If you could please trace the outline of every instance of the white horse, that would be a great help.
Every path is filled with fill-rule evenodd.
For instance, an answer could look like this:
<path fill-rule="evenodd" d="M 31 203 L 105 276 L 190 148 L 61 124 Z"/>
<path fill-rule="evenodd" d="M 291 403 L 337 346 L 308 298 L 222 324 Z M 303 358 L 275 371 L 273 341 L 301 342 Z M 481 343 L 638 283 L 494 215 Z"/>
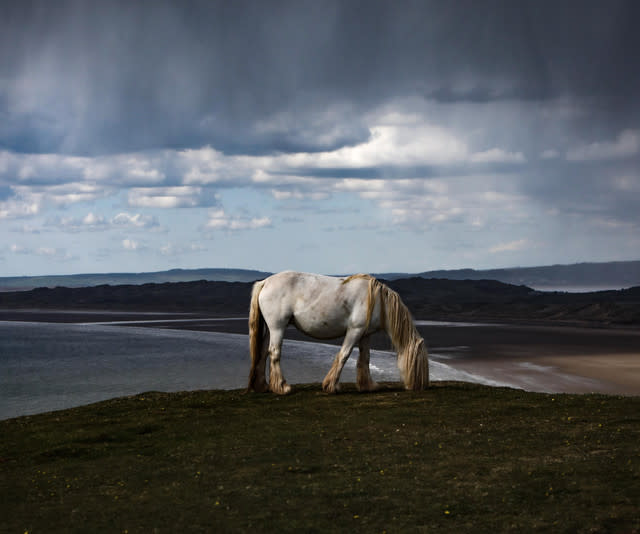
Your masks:
<path fill-rule="evenodd" d="M 323 390 L 329 393 L 336 393 L 341 372 L 356 343 L 360 346 L 357 367 L 357 386 L 360 391 L 372 391 L 378 386 L 371 378 L 369 366 L 370 334 L 385 329 L 398 353 L 398 366 L 407 389 L 422 390 L 429 385 L 428 355 L 423 339 L 415 329 L 410 313 L 396 292 L 369 275 L 357 274 L 344 279 L 314 274 L 286 271 L 271 276 L 254 284 L 251 299 L 249 325 L 251 363 L 248 390 L 262 392 L 268 389 L 279 394 L 287 394 L 292 390 L 283 377 L 280 365 L 281 348 L 286 327 L 292 323 L 301 331 L 315 338 L 328 339 L 344 336 L 343 343 L 322 383 Z M 270 376 L 268 386 L 265 377 L 267 354 L 270 359 Z"/>

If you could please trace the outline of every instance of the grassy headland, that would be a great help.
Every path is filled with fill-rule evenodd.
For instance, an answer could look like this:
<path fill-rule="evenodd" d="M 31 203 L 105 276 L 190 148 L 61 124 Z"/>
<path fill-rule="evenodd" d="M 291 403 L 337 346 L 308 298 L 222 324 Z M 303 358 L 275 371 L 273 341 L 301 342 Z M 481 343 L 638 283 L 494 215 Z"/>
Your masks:
<path fill-rule="evenodd" d="M 376 394 L 359 394 L 347 385 L 345 392 L 334 396 L 324 395 L 318 385 L 300 386 L 288 397 L 227 391 L 143 394 L 64 411 L 0 421 L 0 514 L 3 532 L 274 532 L 301 531 L 424 532 L 428 531 L 475 532 L 638 532 L 640 528 L 640 398 L 596 395 L 550 395 L 456 383 L 441 383 L 421 393 L 406 392 L 388 383 Z"/>

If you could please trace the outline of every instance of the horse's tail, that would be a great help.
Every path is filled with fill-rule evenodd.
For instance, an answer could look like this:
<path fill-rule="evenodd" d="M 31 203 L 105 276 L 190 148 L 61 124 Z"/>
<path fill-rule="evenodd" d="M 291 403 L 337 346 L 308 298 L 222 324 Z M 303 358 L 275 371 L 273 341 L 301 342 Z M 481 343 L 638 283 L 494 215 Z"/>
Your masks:
<path fill-rule="evenodd" d="M 264 319 L 261 312 L 258 300 L 259 295 L 264 285 L 265 280 L 255 282 L 252 289 L 249 318 L 249 334 L 250 348 L 251 366 L 248 384 L 248 391 L 254 391 L 262 388 L 262 384 L 265 380 L 264 376 L 260 376 L 260 368 L 259 364 L 263 348 L 265 323 Z"/>

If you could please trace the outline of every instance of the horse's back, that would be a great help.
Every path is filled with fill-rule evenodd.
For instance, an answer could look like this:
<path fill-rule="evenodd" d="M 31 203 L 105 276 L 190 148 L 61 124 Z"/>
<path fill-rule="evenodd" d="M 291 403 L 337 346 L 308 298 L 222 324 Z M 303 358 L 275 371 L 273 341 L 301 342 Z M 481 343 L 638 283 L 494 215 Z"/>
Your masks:
<path fill-rule="evenodd" d="M 311 294 L 319 292 L 327 292 L 336 291 L 342 283 L 342 279 L 330 276 L 303 272 L 289 271 L 283 271 L 270 276 L 264 280 L 264 285 L 263 289 L 272 292 L 280 292 L 284 297 L 286 293 L 297 294 L 306 293 Z"/>

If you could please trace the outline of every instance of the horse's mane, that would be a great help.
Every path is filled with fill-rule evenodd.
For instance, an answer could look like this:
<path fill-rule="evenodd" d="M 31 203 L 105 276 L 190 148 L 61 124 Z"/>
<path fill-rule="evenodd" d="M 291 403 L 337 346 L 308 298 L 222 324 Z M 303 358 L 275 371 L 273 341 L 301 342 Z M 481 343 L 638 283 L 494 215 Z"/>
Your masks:
<path fill-rule="evenodd" d="M 380 288 L 384 285 L 369 274 L 358 273 L 345 278 L 342 282 L 342 284 L 346 284 L 353 280 L 361 279 L 369 281 L 368 290 L 366 324 L 368 328 L 376 301 L 376 297 L 380 294 Z M 384 311 L 381 306 L 381 323 L 384 328 Z"/>
<path fill-rule="evenodd" d="M 382 303 L 385 305 L 382 307 L 385 320 L 385 327 L 388 332 L 394 347 L 399 351 L 405 350 L 408 344 L 412 342 L 415 338 L 420 338 L 415 328 L 412 317 L 410 312 L 397 293 L 384 284 L 380 283 L 380 292 Z"/>
<path fill-rule="evenodd" d="M 349 276 L 342 280 L 342 284 L 346 284 L 353 280 L 358 279 L 375 280 L 375 278 L 368 274 L 362 273 L 357 273 L 359 274 L 354 274 Z"/>

